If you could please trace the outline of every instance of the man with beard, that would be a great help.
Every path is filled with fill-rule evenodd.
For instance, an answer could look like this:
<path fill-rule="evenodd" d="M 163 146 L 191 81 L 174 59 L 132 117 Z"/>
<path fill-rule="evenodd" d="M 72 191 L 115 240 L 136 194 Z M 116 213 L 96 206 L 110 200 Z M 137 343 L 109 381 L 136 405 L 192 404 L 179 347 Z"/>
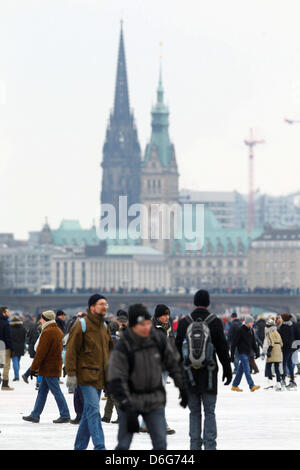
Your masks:
<path fill-rule="evenodd" d="M 74 446 L 74 450 L 83 450 L 87 448 L 89 443 L 90 438 L 92 438 L 95 450 L 105 450 L 104 435 L 101 422 L 99 401 L 106 382 L 106 372 L 110 351 L 113 346 L 111 335 L 104 320 L 106 315 L 108 306 L 106 298 L 103 295 L 95 294 L 90 297 L 88 304 L 87 315 L 84 319 L 84 325 L 79 321 L 74 324 L 70 332 L 66 347 L 66 358 L 67 386 L 75 389 L 79 384 L 84 400 L 84 407 Z"/>

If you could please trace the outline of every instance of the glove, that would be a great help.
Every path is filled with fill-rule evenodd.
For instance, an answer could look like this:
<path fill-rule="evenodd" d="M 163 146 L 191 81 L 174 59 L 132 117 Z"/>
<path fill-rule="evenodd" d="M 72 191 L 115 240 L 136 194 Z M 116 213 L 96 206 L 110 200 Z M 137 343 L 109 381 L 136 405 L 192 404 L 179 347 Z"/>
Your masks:
<path fill-rule="evenodd" d="M 66 386 L 74 391 L 77 386 L 77 377 L 75 376 L 67 376 Z"/>
<path fill-rule="evenodd" d="M 180 399 L 181 399 L 180 403 L 179 403 L 181 407 L 186 408 L 188 404 L 188 394 L 184 388 L 181 388 L 180 391 Z"/>
<path fill-rule="evenodd" d="M 38 377 L 39 373 L 38 375 L 38 371 L 34 371 L 30 370 L 30 375 L 31 381 L 34 377 Z"/>
<path fill-rule="evenodd" d="M 267 355 L 266 353 L 267 357 L 269 357 L 271 356 L 271 354 L 273 347 L 271 346 L 269 346 L 267 350 Z"/>
<path fill-rule="evenodd" d="M 232 380 L 232 370 L 230 365 L 227 367 L 223 368 L 223 372 L 222 381 L 223 381 L 225 386 L 230 384 L 230 383 Z M 226 380 L 224 383 L 225 378 Z"/>

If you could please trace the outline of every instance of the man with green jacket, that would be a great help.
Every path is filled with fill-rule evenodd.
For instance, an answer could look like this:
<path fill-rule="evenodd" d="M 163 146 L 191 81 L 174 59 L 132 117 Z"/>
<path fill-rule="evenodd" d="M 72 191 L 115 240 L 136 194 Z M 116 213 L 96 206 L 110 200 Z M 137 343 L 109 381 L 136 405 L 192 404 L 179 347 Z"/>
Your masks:
<path fill-rule="evenodd" d="M 105 386 L 106 380 L 106 371 L 110 352 L 113 346 L 111 335 L 104 321 L 108 306 L 106 298 L 99 294 L 94 294 L 89 298 L 87 313 L 89 314 L 84 319 L 84 327 L 80 321 L 76 321 L 70 331 L 66 347 L 66 358 L 67 386 L 74 389 L 78 385 L 81 389 L 84 401 L 84 407 L 74 446 L 74 450 L 83 450 L 87 448 L 91 436 L 95 450 L 105 450 L 104 434 L 102 429 L 99 404 L 101 393 Z"/>

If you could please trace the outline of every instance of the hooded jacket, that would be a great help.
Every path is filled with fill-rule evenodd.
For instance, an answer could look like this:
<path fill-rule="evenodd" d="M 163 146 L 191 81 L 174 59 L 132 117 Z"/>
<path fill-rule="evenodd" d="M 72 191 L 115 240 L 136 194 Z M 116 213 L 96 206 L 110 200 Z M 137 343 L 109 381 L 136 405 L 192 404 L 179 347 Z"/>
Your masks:
<path fill-rule="evenodd" d="M 147 338 L 143 338 L 137 335 L 129 328 L 124 331 L 120 338 L 116 343 L 109 360 L 108 375 L 109 379 L 108 388 L 109 393 L 113 395 L 121 408 L 125 402 L 140 413 L 146 413 L 164 407 L 166 403 L 166 394 L 162 382 L 162 371 L 167 370 L 174 381 L 175 385 L 179 388 L 183 388 L 183 379 L 179 362 L 179 356 L 177 351 L 173 350 L 165 336 L 160 334 L 152 327 L 150 334 Z"/>
<path fill-rule="evenodd" d="M 267 350 L 268 349 L 271 345 L 272 348 L 270 357 L 267 357 L 266 360 L 267 364 L 269 362 L 271 363 L 276 362 L 280 363 L 283 359 L 282 348 L 283 344 L 282 339 L 280 335 L 277 330 L 276 326 L 272 326 L 270 327 L 266 327 L 265 332 L 266 344 Z M 264 352 L 267 353 L 266 349 Z"/>
<path fill-rule="evenodd" d="M 9 324 L 10 326 L 11 336 L 13 347 L 13 356 L 23 356 L 25 351 L 26 330 L 24 326 L 22 321 L 18 318 L 16 317 L 12 317 L 10 322 Z"/>

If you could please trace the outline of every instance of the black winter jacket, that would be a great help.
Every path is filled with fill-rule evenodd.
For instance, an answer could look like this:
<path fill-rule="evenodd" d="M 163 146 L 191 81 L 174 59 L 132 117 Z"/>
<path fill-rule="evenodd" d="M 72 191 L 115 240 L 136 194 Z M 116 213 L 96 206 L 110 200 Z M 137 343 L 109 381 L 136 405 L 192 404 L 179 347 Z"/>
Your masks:
<path fill-rule="evenodd" d="M 4 341 L 5 349 L 9 349 L 13 352 L 13 346 L 11 337 L 11 333 L 9 324 L 8 317 L 3 316 L 5 315 L 0 314 L 0 341 Z"/>
<path fill-rule="evenodd" d="M 230 326 L 228 333 L 228 341 L 230 345 L 232 342 L 233 337 L 235 336 L 236 332 L 242 325 L 242 324 L 241 320 L 237 319 L 233 320 Z"/>
<path fill-rule="evenodd" d="M 217 386 L 218 382 L 217 378 L 218 370 L 216 355 L 216 353 L 222 365 L 224 370 L 231 372 L 231 368 L 228 344 L 224 332 L 222 321 L 216 317 L 209 325 L 211 340 L 215 349 L 214 358 L 217 366 L 213 372 L 213 389 L 208 393 L 208 370 L 205 368 L 196 370 L 192 368 L 192 372 L 196 385 L 196 390 L 200 393 L 207 393 L 217 394 Z M 179 321 L 175 343 L 183 361 L 182 348 L 189 324 L 185 317 Z M 207 318 L 210 314 L 209 310 L 202 308 L 196 308 L 191 314 L 193 319 L 201 318 L 203 320 Z"/>
<path fill-rule="evenodd" d="M 295 325 L 291 322 L 293 321 L 286 321 L 288 322 L 283 322 L 278 330 L 283 342 L 282 352 L 285 354 L 291 353 L 293 349 L 292 348 L 292 344 L 294 341 L 296 336 L 295 333 Z"/>
<path fill-rule="evenodd" d="M 244 323 L 236 332 L 235 336 L 233 338 L 231 345 L 231 357 L 234 357 L 234 354 L 236 347 L 239 354 L 246 354 L 250 356 L 253 350 L 254 354 L 259 356 L 259 348 L 258 348 L 253 329 L 247 327 Z"/>
<path fill-rule="evenodd" d="M 23 356 L 25 351 L 26 330 L 24 326 L 23 327 L 23 322 L 19 320 L 12 320 L 10 323 L 10 328 L 13 347 L 13 356 Z"/>

